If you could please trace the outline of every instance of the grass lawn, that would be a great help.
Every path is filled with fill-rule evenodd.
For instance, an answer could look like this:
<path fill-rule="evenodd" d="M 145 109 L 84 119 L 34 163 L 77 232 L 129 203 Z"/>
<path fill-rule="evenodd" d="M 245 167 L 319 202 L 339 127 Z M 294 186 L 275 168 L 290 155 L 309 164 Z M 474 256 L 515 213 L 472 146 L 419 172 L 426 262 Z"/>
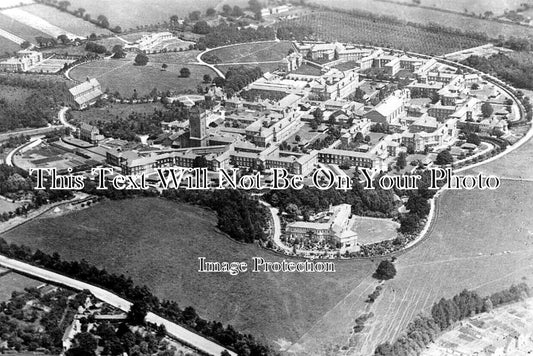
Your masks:
<path fill-rule="evenodd" d="M 76 122 L 95 123 L 98 121 L 112 121 L 117 119 L 117 115 L 120 118 L 126 118 L 133 112 L 144 114 L 143 113 L 151 114 L 156 109 L 160 110 L 164 108 L 162 103 L 157 103 L 126 104 L 113 103 L 103 108 L 98 108 L 92 107 L 86 110 L 80 111 L 72 111 L 72 114 Z"/>
<path fill-rule="evenodd" d="M 202 51 L 196 50 L 183 50 L 185 51 L 172 52 L 153 54 L 148 55 L 150 62 L 155 63 L 180 64 L 195 63 L 197 62 L 196 57 Z"/>
<path fill-rule="evenodd" d="M 17 207 L 19 207 L 23 205 L 19 203 L 13 203 L 13 202 L 2 199 L 0 199 L 0 214 L 7 212 L 15 211 Z"/>
<path fill-rule="evenodd" d="M 145 66 L 134 66 L 132 60 L 127 59 L 123 60 L 106 60 L 87 63 L 76 67 L 70 72 L 72 78 L 79 81 L 83 81 L 88 77 L 96 77 L 104 89 L 108 88 L 112 92 L 118 91 L 122 96 L 127 98 L 133 95 L 134 88 L 141 96 L 149 93 L 155 88 L 162 91 L 171 90 L 180 93 L 196 93 L 198 84 L 203 83 L 203 75 L 208 74 L 213 78 L 216 74 L 212 70 L 206 67 L 197 65 L 169 63 L 167 69 L 163 71 L 160 63 L 149 63 Z M 185 78 L 180 77 L 179 73 L 182 67 L 190 68 L 191 73 L 190 77 Z"/>
<path fill-rule="evenodd" d="M 286 57 L 289 51 L 293 47 L 292 43 L 288 41 L 277 42 L 271 41 L 273 42 L 254 43 L 248 44 L 238 44 L 206 52 L 211 55 L 215 55 L 220 59 L 221 63 L 241 63 L 256 62 L 279 61 Z"/>
<path fill-rule="evenodd" d="M 393 239 L 397 237 L 397 229 L 400 225 L 390 219 L 382 219 L 363 217 L 362 216 L 357 218 L 356 222 L 353 229 L 357 233 L 358 243 L 362 245 L 376 243 L 380 241 Z"/>
<path fill-rule="evenodd" d="M 375 269 L 374 263 L 367 261 L 360 262 L 344 261 L 336 263 L 336 273 L 329 274 L 255 273 L 244 273 L 237 276 L 216 273 L 198 274 L 198 257 L 204 256 L 211 261 L 244 261 L 251 263 L 251 256 L 260 256 L 270 261 L 278 261 L 282 259 L 254 245 L 236 243 L 218 232 L 215 226 L 215 218 L 212 213 L 199 208 L 154 198 L 105 202 L 84 210 L 55 218 L 35 220 L 18 228 L 3 236 L 9 241 L 24 244 L 50 252 L 57 251 L 67 260 L 84 258 L 90 262 L 111 271 L 128 275 L 138 284 L 146 284 L 160 297 L 178 301 L 182 307 L 193 305 L 203 317 L 233 324 L 239 330 L 249 332 L 273 342 L 279 339 L 294 341 L 312 327 L 314 323 L 332 308 L 352 289 Z"/>
<path fill-rule="evenodd" d="M 278 69 L 281 62 L 277 63 L 261 63 L 257 64 L 245 65 L 243 66 L 252 67 L 250 68 L 260 67 L 263 73 L 270 72 L 272 72 Z M 232 67 L 238 67 L 241 65 L 230 64 L 226 64 L 228 65 L 216 65 L 216 67 L 220 70 L 225 73 Z"/>
<path fill-rule="evenodd" d="M 17 291 L 22 292 L 26 288 L 36 287 L 44 283 L 13 272 L 10 272 L 0 277 L 0 301 L 7 301 L 11 298 L 12 292 Z"/>

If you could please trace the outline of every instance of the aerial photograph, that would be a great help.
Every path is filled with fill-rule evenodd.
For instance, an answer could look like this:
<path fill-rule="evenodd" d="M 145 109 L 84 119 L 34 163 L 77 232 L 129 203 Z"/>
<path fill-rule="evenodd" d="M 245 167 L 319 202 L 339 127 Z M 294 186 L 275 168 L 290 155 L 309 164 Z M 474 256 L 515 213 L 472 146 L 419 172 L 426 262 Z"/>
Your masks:
<path fill-rule="evenodd" d="M 533 0 L 0 0 L 0 355 L 38 356 L 533 356 Z"/>

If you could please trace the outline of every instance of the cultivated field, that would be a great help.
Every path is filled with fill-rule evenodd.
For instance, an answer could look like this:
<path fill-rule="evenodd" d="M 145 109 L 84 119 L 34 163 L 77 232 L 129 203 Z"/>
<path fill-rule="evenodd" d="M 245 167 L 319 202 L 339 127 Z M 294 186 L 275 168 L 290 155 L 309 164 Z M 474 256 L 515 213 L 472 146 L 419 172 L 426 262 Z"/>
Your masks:
<path fill-rule="evenodd" d="M 361 17 L 355 17 L 347 14 L 328 11 L 319 11 L 290 21 L 303 26 L 310 26 L 321 40 L 347 42 L 409 50 L 421 53 L 439 55 L 481 45 L 483 41 L 460 35 L 436 33 L 412 26 L 408 26 L 383 22 Z"/>
<path fill-rule="evenodd" d="M 290 41 L 273 42 L 254 43 L 248 44 L 239 44 L 212 50 L 207 52 L 207 54 L 216 56 L 221 60 L 220 64 L 235 63 L 266 62 L 273 61 L 280 61 L 288 55 L 289 50 L 294 47 Z"/>
<path fill-rule="evenodd" d="M 37 16 L 62 29 L 82 37 L 88 37 L 91 33 L 100 34 L 110 34 L 111 31 L 97 26 L 80 18 L 65 12 L 60 11 L 53 7 L 40 4 L 36 4 L 29 6 L 21 8 L 26 12 Z"/>
<path fill-rule="evenodd" d="M 381 15 L 389 16 L 393 16 L 406 21 L 417 23 L 435 23 L 444 26 L 456 28 L 466 31 L 485 32 L 489 37 L 496 38 L 500 35 L 508 37 L 512 36 L 519 37 L 533 37 L 533 28 L 531 28 L 509 23 L 508 24 L 471 17 L 464 16 L 460 14 L 409 6 L 382 1 L 368 0 L 339 0 L 335 1 L 325 0 L 315 0 L 311 2 L 332 7 L 346 9 L 354 9 L 366 11 Z M 436 4 L 439 7 L 447 9 L 451 7 L 453 11 L 463 12 L 466 7 L 469 12 L 482 13 L 486 11 L 492 11 L 496 14 L 503 11 L 506 8 L 510 10 L 514 9 L 517 3 L 519 4 L 523 2 L 522 0 L 498 1 L 494 0 L 488 1 L 479 1 L 457 0 L 453 1 L 437 0 L 422 0 L 421 4 L 425 6 L 432 6 Z M 401 0 L 410 2 L 412 0 Z"/>
<path fill-rule="evenodd" d="M 162 63 L 150 62 L 145 66 L 134 66 L 132 60 L 107 60 L 87 63 L 76 67 L 70 72 L 70 76 L 77 81 L 82 81 L 89 77 L 98 79 L 104 89 L 108 88 L 112 92 L 118 91 L 123 97 L 128 98 L 132 96 L 135 88 L 140 96 L 148 94 L 155 88 L 162 91 L 170 90 L 185 93 L 197 92 L 197 87 L 203 80 L 203 75 L 208 74 L 212 77 L 216 76 L 215 72 L 208 68 L 203 66 L 187 64 L 167 63 L 168 67 L 165 71 L 161 69 Z M 191 73 L 190 77 L 186 78 L 180 77 L 180 70 L 184 67 L 190 68 Z"/>
<path fill-rule="evenodd" d="M 1 13 L 0 14 L 0 29 L 4 30 L 8 32 L 32 43 L 35 43 L 35 37 L 40 36 L 45 37 L 49 37 L 49 35 L 41 31 L 30 26 L 17 21 Z M 17 46 L 20 51 L 20 46 Z"/>
<path fill-rule="evenodd" d="M 220 273 L 198 274 L 198 257 L 204 256 L 211 261 L 244 261 L 251 263 L 251 256 L 260 256 L 270 261 L 280 261 L 280 258 L 254 245 L 237 243 L 216 231 L 214 214 L 198 208 L 153 198 L 108 202 L 102 203 L 84 210 L 52 219 L 39 219 L 23 225 L 3 236 L 10 241 L 24 244 L 50 252 L 57 251 L 66 259 L 84 259 L 110 271 L 130 275 L 136 283 L 148 285 L 159 297 L 178 301 L 181 307 L 193 305 L 202 316 L 234 325 L 238 329 L 265 338 L 271 342 L 294 341 L 340 301 L 351 290 L 375 269 L 375 264 L 369 261 L 353 263 L 336 263 L 336 273 L 328 274 L 313 273 L 303 274 L 281 273 L 245 273 L 235 276 Z"/>
<path fill-rule="evenodd" d="M 2 10 L 2 13 L 12 19 L 22 23 L 23 24 L 31 27 L 37 30 L 45 33 L 49 36 L 56 38 L 61 35 L 65 35 L 72 39 L 83 36 L 67 31 L 60 27 L 54 25 L 49 22 L 43 18 L 26 11 L 21 8 L 12 8 L 10 9 Z"/>

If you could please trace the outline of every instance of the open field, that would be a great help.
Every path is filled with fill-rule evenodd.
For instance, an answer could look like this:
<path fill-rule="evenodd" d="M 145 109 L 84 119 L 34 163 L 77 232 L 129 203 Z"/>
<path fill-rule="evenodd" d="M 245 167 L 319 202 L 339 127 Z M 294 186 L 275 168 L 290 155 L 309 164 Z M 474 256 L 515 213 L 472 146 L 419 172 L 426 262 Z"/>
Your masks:
<path fill-rule="evenodd" d="M 159 0 L 155 1 L 133 0 L 124 1 L 106 0 L 72 0 L 70 7 L 76 9 L 80 7 L 85 8 L 90 15 L 94 18 L 101 14 L 105 15 L 109 20 L 112 26 L 120 25 L 124 29 L 136 28 L 137 26 L 142 25 L 161 23 L 168 21 L 170 16 L 175 14 L 182 18 L 186 17 L 191 12 L 197 10 L 204 11 L 210 7 L 222 6 L 223 0 Z M 233 0 L 230 5 L 238 5 L 242 7 L 246 6 L 247 0 Z"/>
<path fill-rule="evenodd" d="M 380 297 L 372 304 L 365 303 L 364 299 L 377 285 L 368 279 L 345 297 L 343 301 L 322 318 L 313 329 L 301 338 L 291 351 L 305 350 L 302 354 L 316 354 L 323 351 L 325 345 L 345 345 L 347 355 L 370 355 L 377 344 L 397 338 L 411 319 L 419 313 L 430 309 L 433 303 L 442 297 L 451 297 L 466 288 L 475 290 L 484 295 L 503 289 L 525 277 L 530 281 L 533 273 L 533 221 L 528 219 L 533 208 L 533 183 L 522 183 L 505 181 L 503 186 L 495 192 L 483 191 L 448 191 L 442 196 L 436 225 L 427 240 L 404 255 L 400 256 L 396 263 L 398 274 L 393 280 L 385 282 Z M 352 335 L 350 330 L 359 314 L 374 312 L 374 317 L 369 320 L 361 333 Z"/>
<path fill-rule="evenodd" d="M 172 64 L 170 63 L 178 64 L 195 63 L 197 62 L 196 57 L 202 51 L 196 50 L 184 50 L 184 51 L 150 54 L 148 55 L 150 62 L 155 63 L 163 63 Z"/>
<path fill-rule="evenodd" d="M 277 42 L 273 41 L 271 42 L 245 44 L 239 44 L 212 50 L 207 52 L 207 54 L 216 56 L 220 59 L 221 63 L 241 63 L 256 62 L 279 61 L 286 57 L 289 51 L 293 46 L 290 41 Z"/>
<path fill-rule="evenodd" d="M 112 103 L 103 108 L 92 107 L 86 110 L 80 111 L 71 111 L 75 122 L 95 123 L 99 121 L 112 121 L 117 119 L 117 117 L 122 118 L 126 118 L 133 112 L 144 114 L 144 113 L 149 114 L 153 113 L 155 109 L 159 110 L 164 109 L 163 104 L 159 103 L 126 104 Z"/>
<path fill-rule="evenodd" d="M 485 42 L 468 37 L 455 34 L 445 34 L 432 32 L 412 26 L 375 21 L 369 18 L 357 17 L 346 14 L 329 11 L 318 11 L 287 22 L 305 26 L 310 26 L 321 40 L 347 42 L 409 50 L 421 53 L 439 55 L 481 45 Z"/>
<path fill-rule="evenodd" d="M 91 33 L 100 34 L 110 34 L 111 31 L 97 26 L 80 18 L 65 12 L 60 11 L 53 7 L 40 4 L 36 4 L 29 6 L 21 8 L 26 12 L 37 16 L 62 29 L 82 37 L 88 37 Z"/>
<path fill-rule="evenodd" d="M 182 93 L 196 93 L 198 84 L 203 83 L 203 75 L 208 74 L 212 77 L 216 76 L 215 72 L 204 66 L 185 64 L 168 63 L 168 67 L 164 72 L 161 68 L 162 64 L 158 63 L 149 63 L 145 66 L 134 66 L 132 60 L 107 60 L 91 62 L 76 67 L 69 73 L 74 80 L 82 81 L 89 77 L 98 79 L 104 89 L 108 88 L 112 92 L 118 91 L 124 97 L 128 98 L 132 96 L 135 88 L 139 96 L 146 95 L 155 88 L 162 91 L 170 90 Z M 184 67 L 190 68 L 191 73 L 190 77 L 186 78 L 180 77 L 179 71 Z"/>
<path fill-rule="evenodd" d="M 295 340 L 347 294 L 375 269 L 374 263 L 367 261 L 352 263 L 336 262 L 336 272 L 330 274 L 312 273 L 304 274 L 282 273 L 243 273 L 233 277 L 224 273 L 198 274 L 198 257 L 204 256 L 211 261 L 244 261 L 251 263 L 251 256 L 259 256 L 271 261 L 280 261 L 280 258 L 254 245 L 236 243 L 216 231 L 214 214 L 198 208 L 154 198 L 104 202 L 84 210 L 52 219 L 39 219 L 26 224 L 3 236 L 10 241 L 24 244 L 50 252 L 57 251 L 66 259 L 84 259 L 113 272 L 123 273 L 132 277 L 135 283 L 146 284 L 160 297 L 178 301 L 182 307 L 193 305 L 202 316 L 233 324 L 239 330 L 249 332 L 273 342 L 278 339 Z"/>
<path fill-rule="evenodd" d="M 25 287 L 26 288 L 36 287 L 43 284 L 42 282 L 35 280 L 19 274 L 12 272 L 8 273 L 0 277 L 0 302 L 7 301 L 11 298 L 12 292 L 17 291 L 23 292 Z"/>
<path fill-rule="evenodd" d="M 354 9 L 366 11 L 381 15 L 393 16 L 403 20 L 418 23 L 435 23 L 444 26 L 461 29 L 463 31 L 472 31 L 485 33 L 492 38 L 496 38 L 500 35 L 508 37 L 512 36 L 519 37 L 533 37 L 533 28 L 518 25 L 510 23 L 504 23 L 464 16 L 460 14 L 397 4 L 383 1 L 367 0 L 359 0 L 355 1 L 347 0 L 338 0 L 334 2 L 329 0 L 314 0 L 310 2 L 332 7 L 346 9 Z M 469 13 L 473 11 L 477 14 L 490 10 L 496 13 L 502 12 L 506 8 L 510 10 L 515 8 L 517 4 L 524 2 L 522 0 L 498 1 L 494 0 L 488 1 L 479 1 L 457 0 L 453 1 L 437 0 L 421 0 L 422 6 L 432 6 L 435 4 L 440 7 L 460 12 L 464 12 L 465 8 L 469 9 Z M 407 1 L 411 2 L 411 0 L 402 0 Z"/>

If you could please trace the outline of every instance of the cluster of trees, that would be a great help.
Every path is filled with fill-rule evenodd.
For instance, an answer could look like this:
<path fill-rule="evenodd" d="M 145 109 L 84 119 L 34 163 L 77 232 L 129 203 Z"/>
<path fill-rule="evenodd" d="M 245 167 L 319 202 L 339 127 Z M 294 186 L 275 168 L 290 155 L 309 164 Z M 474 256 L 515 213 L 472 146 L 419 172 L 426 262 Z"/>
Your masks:
<path fill-rule="evenodd" d="M 116 116 L 116 120 L 103 121 L 99 120 L 93 123 L 98 127 L 104 136 L 118 138 L 130 141 L 136 140 L 138 135 L 148 135 L 152 138 L 162 133 L 161 123 L 163 120 L 163 113 L 160 111 L 149 114 L 147 113 L 141 113 L 133 112 L 126 118 Z"/>
<path fill-rule="evenodd" d="M 137 304 L 144 303 L 147 309 L 156 313 L 174 322 L 188 327 L 205 336 L 210 337 L 226 347 L 234 349 L 238 354 L 254 356 L 264 356 L 272 353 L 269 348 L 256 341 L 251 335 L 238 333 L 231 325 L 224 326 L 219 322 L 207 321 L 198 316 L 193 307 L 181 309 L 175 301 L 160 301 L 146 286 L 140 287 L 135 285 L 129 277 L 115 275 L 89 264 L 84 259 L 80 262 L 74 261 L 63 261 L 58 253 L 50 255 L 38 250 L 33 253 L 29 247 L 10 244 L 0 238 L 0 254 L 9 258 L 13 258 L 36 265 L 109 290 Z M 226 198 L 231 199 L 231 191 Z M 62 332 L 58 336 L 62 338 Z"/>
<path fill-rule="evenodd" d="M 497 306 L 522 300 L 530 295 L 529 288 L 526 283 L 521 283 L 501 292 L 495 293 L 488 297 L 482 298 L 475 292 L 464 290 L 459 294 L 450 299 L 442 299 L 433 305 L 431 312 L 431 316 L 420 316 L 414 319 L 407 327 L 406 333 L 398 338 L 395 342 L 391 343 L 387 342 L 378 346 L 375 351 L 374 355 L 379 356 L 407 355 L 418 354 L 423 350 L 444 331 L 453 326 L 455 322 L 459 321 L 477 314 L 490 311 Z"/>
<path fill-rule="evenodd" d="M 52 80 L 39 80 L 29 79 L 18 76 L 12 76 L 6 75 L 0 77 L 0 86 L 29 89 L 29 94 L 22 100 L 23 96 L 19 96 L 13 100 L 5 98 L 0 98 L 0 132 L 10 131 L 18 128 L 33 127 L 43 127 L 54 120 L 57 115 L 57 108 L 63 102 L 66 89 L 65 85 Z"/>
<path fill-rule="evenodd" d="M 213 82 L 216 86 L 220 87 L 224 87 L 226 94 L 231 97 L 237 92 L 244 88 L 245 86 L 261 77 L 263 73 L 260 67 L 240 66 L 235 67 L 230 67 L 226 73 L 226 79 L 218 77 L 214 78 Z"/>
<path fill-rule="evenodd" d="M 7 341 L 7 347 L 18 352 L 33 352 L 46 350 L 51 353 L 58 354 L 62 351 L 62 338 L 64 331 L 71 321 L 71 317 L 80 304 L 76 303 L 76 299 L 68 299 L 72 292 L 63 290 L 59 290 L 43 295 L 35 288 L 29 288 L 22 292 L 13 292 L 9 302 L 0 302 L 0 332 L 2 339 Z M 48 308 L 47 310 L 42 308 L 28 307 L 27 302 L 37 300 L 39 304 Z"/>
<path fill-rule="evenodd" d="M 260 204 L 257 200 L 252 199 L 249 195 L 238 190 L 217 190 L 209 192 L 194 190 L 165 190 L 162 195 L 169 199 L 199 205 L 213 210 L 217 213 L 218 221 L 217 226 L 235 240 L 250 243 L 255 241 L 266 240 L 265 232 L 268 225 L 268 213 L 265 207 Z"/>
<path fill-rule="evenodd" d="M 354 181 L 352 189 L 347 191 L 343 191 L 335 189 L 319 190 L 318 188 L 306 186 L 299 190 L 290 189 L 278 190 L 270 190 L 264 194 L 263 198 L 269 203 L 282 211 L 286 211 L 290 205 L 296 205 L 306 221 L 311 214 L 326 210 L 330 205 L 347 204 L 352 205 L 352 214 L 386 217 L 393 216 L 395 207 L 392 191 L 379 189 L 379 184 L 376 184 L 376 189 L 365 190 L 359 182 Z"/>
<path fill-rule="evenodd" d="M 275 38 L 275 33 L 273 29 L 261 26 L 256 29 L 252 28 L 239 28 L 238 26 L 225 24 L 221 24 L 212 28 L 211 28 L 209 33 L 204 37 L 200 38 L 197 42 L 198 49 L 203 50 L 207 48 L 213 48 L 225 45 L 240 43 L 259 41 L 274 40 Z"/>
<path fill-rule="evenodd" d="M 487 58 L 479 56 L 473 55 L 461 62 L 461 63 L 479 70 L 493 75 L 501 79 L 510 83 L 517 88 L 533 89 L 533 62 L 525 60 L 521 61 L 501 53 L 499 54 L 495 54 Z"/>
<path fill-rule="evenodd" d="M 106 47 L 104 46 L 91 41 L 88 41 L 86 44 L 85 49 L 86 51 L 93 52 L 99 54 L 105 54 L 108 52 Z"/>
<path fill-rule="evenodd" d="M 65 353 L 66 356 L 78 356 L 82 355 L 95 356 L 96 347 L 102 347 L 101 355 L 123 355 L 124 353 L 134 356 L 146 356 L 150 355 L 165 356 L 170 356 L 175 354 L 173 348 L 167 349 L 166 343 L 163 339 L 166 331 L 163 325 L 153 332 L 142 333 L 137 330 L 134 333 L 126 323 L 121 323 L 117 326 L 107 321 L 103 322 L 97 324 L 96 328 L 87 331 L 87 327 L 89 320 L 83 318 L 80 320 L 82 332 L 78 333 L 74 338 L 74 346 Z"/>

